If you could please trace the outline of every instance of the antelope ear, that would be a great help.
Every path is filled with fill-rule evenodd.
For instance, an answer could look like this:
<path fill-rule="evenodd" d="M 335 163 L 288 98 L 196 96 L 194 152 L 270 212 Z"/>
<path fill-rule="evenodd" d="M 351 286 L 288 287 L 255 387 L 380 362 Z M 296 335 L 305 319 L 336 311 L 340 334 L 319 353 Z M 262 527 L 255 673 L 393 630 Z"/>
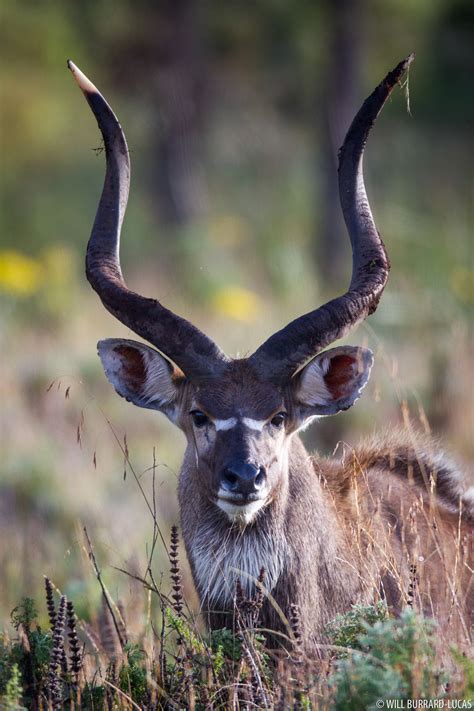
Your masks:
<path fill-rule="evenodd" d="M 362 390 L 368 382 L 373 361 L 373 354 L 369 349 L 347 346 L 341 346 L 324 352 L 317 356 L 297 375 L 296 398 L 303 410 L 309 411 L 309 415 L 331 415 L 351 407 L 360 396 Z"/>
<path fill-rule="evenodd" d="M 98 342 L 98 352 L 108 380 L 114 386 L 117 393 L 139 407 L 158 410 L 162 410 L 171 420 L 177 398 L 179 385 L 184 379 L 183 374 L 178 370 L 165 358 L 155 350 L 141 343 L 125 339 L 105 339 Z"/>

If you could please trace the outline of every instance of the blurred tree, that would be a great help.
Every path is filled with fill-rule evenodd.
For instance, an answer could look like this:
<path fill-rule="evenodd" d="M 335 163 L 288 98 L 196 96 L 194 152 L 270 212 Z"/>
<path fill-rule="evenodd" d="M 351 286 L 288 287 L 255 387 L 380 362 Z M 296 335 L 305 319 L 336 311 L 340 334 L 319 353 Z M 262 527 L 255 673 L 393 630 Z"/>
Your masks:
<path fill-rule="evenodd" d="M 335 285 L 337 291 L 342 286 L 341 277 L 349 268 L 349 248 L 340 208 L 337 173 L 337 155 L 355 112 L 360 102 L 361 90 L 361 73 L 360 69 L 363 51 L 362 30 L 366 8 L 365 0 L 324 0 L 326 11 L 328 46 L 328 62 L 324 76 L 324 82 L 318 95 L 318 112 L 323 106 L 324 116 L 323 132 L 319 131 L 316 137 L 319 151 L 322 155 L 321 214 L 316 221 L 317 237 L 313 240 L 317 268 L 324 286 L 332 291 Z"/>
<path fill-rule="evenodd" d="M 156 115 L 161 117 L 161 131 L 156 131 L 153 151 L 155 158 L 152 167 L 152 187 L 156 192 L 161 208 L 161 216 L 168 224 L 181 226 L 200 216 L 203 210 L 203 185 L 199 175 L 200 158 L 199 151 L 202 140 L 203 121 L 206 108 L 207 86 L 206 66 L 203 60 L 202 34 L 199 23 L 199 16 L 196 0 L 167 0 L 160 4 L 160 20 L 163 24 L 160 45 L 157 49 L 157 65 L 154 98 Z"/>
<path fill-rule="evenodd" d="M 322 180 L 315 181 L 313 188 L 320 192 L 315 202 L 320 205 L 319 214 L 314 216 L 314 235 L 312 241 L 312 249 L 323 293 L 334 295 L 343 291 L 346 286 L 345 278 L 350 269 L 350 249 L 340 207 L 337 170 L 338 152 L 355 112 L 360 104 L 361 88 L 361 66 L 363 51 L 362 31 L 366 7 L 365 0 L 324 0 L 327 38 L 327 58 L 325 72 L 319 77 L 320 87 L 316 92 L 317 98 L 315 110 L 319 114 L 323 111 L 323 120 L 314 136 Z M 343 417 L 333 418 L 322 418 L 316 435 L 314 431 L 307 435 L 310 446 L 330 451 L 334 443 L 344 439 L 351 422 Z"/>
<path fill-rule="evenodd" d="M 111 36 L 108 51 L 114 80 L 119 88 L 147 103 L 147 115 L 152 124 L 148 169 L 150 177 L 148 184 L 152 202 L 159 220 L 169 226 L 183 226 L 201 215 L 204 203 L 202 182 L 199 176 L 201 136 L 207 104 L 207 77 L 203 51 L 201 19 L 196 0 L 165 0 L 158 4 L 143 0 L 125 9 L 125 20 L 121 25 L 120 31 Z M 134 32 L 128 31 L 134 22 Z"/>
<path fill-rule="evenodd" d="M 430 56 L 430 64 L 428 68 L 428 85 L 429 91 L 425 93 L 424 97 L 428 116 L 438 124 L 442 121 L 456 124 L 457 129 L 464 127 L 471 137 L 474 118 L 474 93 L 472 89 L 472 79 L 474 72 L 474 3 L 470 0 L 453 0 L 442 3 L 439 13 L 434 18 L 432 33 L 430 33 L 428 49 Z"/>

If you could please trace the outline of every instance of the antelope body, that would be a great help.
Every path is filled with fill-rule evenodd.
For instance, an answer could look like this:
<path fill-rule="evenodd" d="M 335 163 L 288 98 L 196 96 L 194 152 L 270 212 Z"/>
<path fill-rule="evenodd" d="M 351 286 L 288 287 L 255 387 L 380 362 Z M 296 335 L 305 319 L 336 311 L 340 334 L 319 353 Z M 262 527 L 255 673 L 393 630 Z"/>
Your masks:
<path fill-rule="evenodd" d="M 389 262 L 374 223 L 365 191 L 362 167 L 363 152 L 370 129 L 391 92 L 412 60 L 412 55 L 391 71 L 361 107 L 349 130 L 340 153 L 339 178 L 341 204 L 353 249 L 353 274 L 348 292 L 294 321 L 270 338 L 246 359 L 230 359 L 201 331 L 157 302 L 129 290 L 122 276 L 118 254 L 119 236 L 129 190 L 129 156 L 126 141 L 116 116 L 96 88 L 70 61 L 69 65 L 96 117 L 104 139 L 107 163 L 105 183 L 87 251 L 86 274 L 108 311 L 159 350 L 125 338 L 99 341 L 98 350 L 107 376 L 119 394 L 139 406 L 161 411 L 185 433 L 187 445 L 179 481 L 179 498 L 183 536 L 196 587 L 211 627 L 220 628 L 231 621 L 237 578 L 250 597 L 263 567 L 266 598 L 262 611 L 264 627 L 284 632 L 292 603 L 298 607 L 307 653 L 316 654 L 327 621 L 356 602 L 371 601 L 382 595 L 395 610 L 409 602 L 459 630 L 459 636 L 466 644 L 471 640 L 474 608 L 473 551 L 474 490 L 465 488 L 460 473 L 445 460 L 432 441 L 406 434 L 382 436 L 336 461 L 308 455 L 297 433 L 318 416 L 335 414 L 352 406 L 368 381 L 374 357 L 369 349 L 345 345 L 323 350 L 375 310 L 388 276 Z"/>

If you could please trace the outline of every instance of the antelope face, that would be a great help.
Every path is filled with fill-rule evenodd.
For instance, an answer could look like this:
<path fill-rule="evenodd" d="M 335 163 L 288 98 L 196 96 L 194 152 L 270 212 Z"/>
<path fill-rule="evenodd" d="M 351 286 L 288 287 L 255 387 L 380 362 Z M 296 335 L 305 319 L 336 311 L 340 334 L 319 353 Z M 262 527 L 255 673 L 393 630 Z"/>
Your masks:
<path fill-rule="evenodd" d="M 332 414 L 351 406 L 368 380 L 372 359 L 371 353 L 365 349 L 347 347 L 335 348 L 318 356 L 286 383 L 278 385 L 256 373 L 250 360 L 231 360 L 217 377 L 195 384 L 156 351 L 141 343 L 118 339 L 108 339 L 99 343 L 99 353 L 107 376 L 119 394 L 139 406 L 161 411 L 184 432 L 187 439 L 186 467 L 198 478 L 199 490 L 232 521 L 247 525 L 288 486 L 288 452 L 291 436 L 316 416 Z"/>
<path fill-rule="evenodd" d="M 259 379 L 245 361 L 233 361 L 216 381 L 193 388 L 189 398 L 190 406 L 182 409 L 180 420 L 180 425 L 186 434 L 188 443 L 188 455 L 194 459 L 199 480 L 209 499 L 233 521 L 247 524 L 274 498 L 285 479 L 287 468 L 287 455 L 289 415 L 288 403 L 282 389 Z"/>

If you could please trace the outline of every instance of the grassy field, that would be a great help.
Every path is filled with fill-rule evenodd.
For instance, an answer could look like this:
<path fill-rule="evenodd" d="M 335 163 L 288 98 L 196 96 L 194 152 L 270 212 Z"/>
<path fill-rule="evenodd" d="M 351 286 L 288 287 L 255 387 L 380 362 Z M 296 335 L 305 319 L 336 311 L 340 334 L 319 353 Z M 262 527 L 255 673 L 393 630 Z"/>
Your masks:
<path fill-rule="evenodd" d="M 9 621 L 10 613 L 25 595 L 35 599 L 46 645 L 53 645 L 43 591 L 43 575 L 52 579 L 57 607 L 60 592 L 75 604 L 81 648 L 85 642 L 86 655 L 79 677 L 83 708 L 90 708 L 91 695 L 123 708 L 143 707 L 172 698 L 176 708 L 227 708 L 239 688 L 241 702 L 288 708 L 324 708 L 337 702 L 337 708 L 358 708 L 354 698 L 375 699 L 386 687 L 387 679 L 376 679 L 367 691 L 366 681 L 378 673 L 365 651 L 341 664 L 334 659 L 323 675 L 305 664 L 282 668 L 273 681 L 258 633 L 251 629 L 247 642 L 238 637 L 209 639 L 195 619 L 198 603 L 183 550 L 180 554 L 181 595 L 194 613 L 181 618 L 172 601 L 173 584 L 169 576 L 170 562 L 160 535 L 168 546 L 171 527 L 179 522 L 175 489 L 184 443 L 182 436 L 157 413 L 139 410 L 117 397 L 103 376 L 94 346 L 100 336 L 130 335 L 103 312 L 95 296 L 73 281 L 68 314 L 45 322 L 39 301 L 50 293 L 51 284 L 38 294 L 38 303 L 12 303 L 5 346 L 7 365 L 2 387 L 9 406 L 3 425 L 4 451 L 0 506 L 1 510 L 0 567 L 2 571 L 0 606 L 9 645 L 19 636 Z M 461 316 L 451 324 L 451 350 L 437 349 L 437 328 L 420 333 L 419 323 L 396 322 L 397 309 L 390 308 L 396 297 L 389 287 L 386 308 L 350 341 L 369 344 L 376 353 L 376 367 L 369 385 L 353 411 L 319 423 L 305 434 L 309 446 L 331 451 L 340 442 L 355 444 L 362 435 L 401 424 L 429 431 L 432 418 L 442 430 L 445 446 L 466 463 L 472 454 L 472 403 L 468 386 L 470 354 L 468 332 Z M 461 664 L 426 656 L 433 635 L 423 621 L 407 619 L 400 635 L 402 647 L 408 637 L 416 648 L 412 653 L 409 682 L 399 682 L 399 651 L 386 649 L 396 621 L 373 633 L 359 625 L 358 634 L 379 634 L 383 663 L 391 669 L 393 694 L 402 698 L 424 694 L 464 697 L 470 693 L 468 668 L 463 673 Z M 204 308 L 191 314 L 235 353 L 239 340 L 254 346 L 262 336 L 253 325 L 211 311 L 213 321 L 204 321 Z M 95 564 L 128 644 L 123 652 L 107 610 Z M 260 296 L 267 331 L 282 318 L 282 307 L 269 314 L 271 306 Z M 57 676 L 62 699 L 77 692 L 70 673 Z M 260 674 L 256 683 L 241 646 L 249 645 Z M 38 689 L 44 692 L 49 666 L 43 663 Z M 167 607 L 164 642 L 159 643 L 163 607 Z M 302 289 L 301 302 L 313 289 L 310 279 Z M 27 310 L 39 308 L 38 324 Z M 431 674 L 417 678 L 427 664 Z M 169 671 L 162 671 L 165 649 Z M 406 294 L 402 296 L 417 302 L 417 293 Z M 144 283 L 137 273 L 130 281 Z M 208 695 L 216 706 L 206 706 Z M 151 281 L 142 290 L 152 292 Z M 443 639 L 445 653 L 451 641 Z M 260 324 L 260 311 L 252 317 Z"/>
<path fill-rule="evenodd" d="M 133 163 L 132 194 L 124 229 L 123 264 L 129 286 L 164 303 L 197 324 L 232 355 L 249 353 L 285 322 L 340 293 L 346 286 L 350 265 L 349 246 L 343 243 L 337 278 L 328 280 L 324 253 L 315 259 L 326 221 L 323 104 L 312 91 L 330 75 L 331 63 L 323 60 L 327 9 L 321 10 L 309 35 L 304 13 L 287 20 L 282 3 L 269 30 L 265 2 L 250 19 L 241 10 L 207 14 L 209 104 L 195 188 L 200 210 L 182 226 L 167 224 L 154 191 L 152 145 L 165 120 L 152 101 L 153 70 L 126 42 L 132 7 L 122 2 L 110 22 L 107 2 L 89 3 L 79 22 L 73 2 L 12 7 L 4 31 L 5 61 L 2 68 L 2 241 L 0 247 L 0 345 L 3 366 L 0 384 L 0 619 L 0 707 L 20 707 L 26 668 L 35 678 L 34 692 L 40 697 L 51 678 L 59 700 L 81 697 L 82 708 L 138 708 L 160 703 L 171 708 L 236 708 L 236 688 L 243 707 L 363 709 L 390 688 L 395 696 L 472 697 L 472 668 L 456 651 L 440 656 L 435 630 L 408 610 L 398 622 L 380 608 L 352 611 L 332 630 L 334 646 L 355 649 L 347 654 L 335 649 L 324 671 L 301 663 L 296 645 L 293 660 L 275 674 L 256 629 L 210 639 L 195 619 L 198 603 L 184 553 L 180 552 L 178 597 L 185 599 L 184 613 L 174 601 L 168 549 L 172 526 L 179 524 L 176 484 L 184 447 L 184 437 L 161 415 L 136 408 L 117 397 L 103 374 L 95 348 L 99 338 L 133 336 L 105 312 L 83 275 L 83 256 L 103 177 L 103 156 L 92 153 L 99 142 L 96 127 L 64 64 L 70 54 L 107 92 L 127 131 Z M 367 187 L 374 213 L 392 260 L 392 275 L 377 312 L 347 342 L 372 347 L 376 359 L 371 379 L 360 401 L 349 412 L 319 421 L 303 434 L 309 449 L 329 453 L 375 432 L 400 426 L 432 433 L 474 482 L 474 407 L 472 366 L 474 301 L 472 90 L 472 10 L 459 1 L 373 8 L 373 17 L 367 24 L 368 47 L 360 98 L 413 46 L 420 53 L 410 76 L 411 117 L 406 111 L 406 93 L 397 91 L 372 135 L 366 158 Z M 60 673 L 61 624 L 55 633 L 44 597 L 44 575 L 50 579 L 57 616 L 61 594 L 74 604 L 77 631 L 87 653 L 75 680 L 74 643 L 68 640 L 69 671 Z M 136 29 L 137 47 L 143 47 L 148 11 L 144 4 Z M 121 646 L 96 570 L 125 641 Z M 136 57 L 138 90 L 124 69 Z"/>

